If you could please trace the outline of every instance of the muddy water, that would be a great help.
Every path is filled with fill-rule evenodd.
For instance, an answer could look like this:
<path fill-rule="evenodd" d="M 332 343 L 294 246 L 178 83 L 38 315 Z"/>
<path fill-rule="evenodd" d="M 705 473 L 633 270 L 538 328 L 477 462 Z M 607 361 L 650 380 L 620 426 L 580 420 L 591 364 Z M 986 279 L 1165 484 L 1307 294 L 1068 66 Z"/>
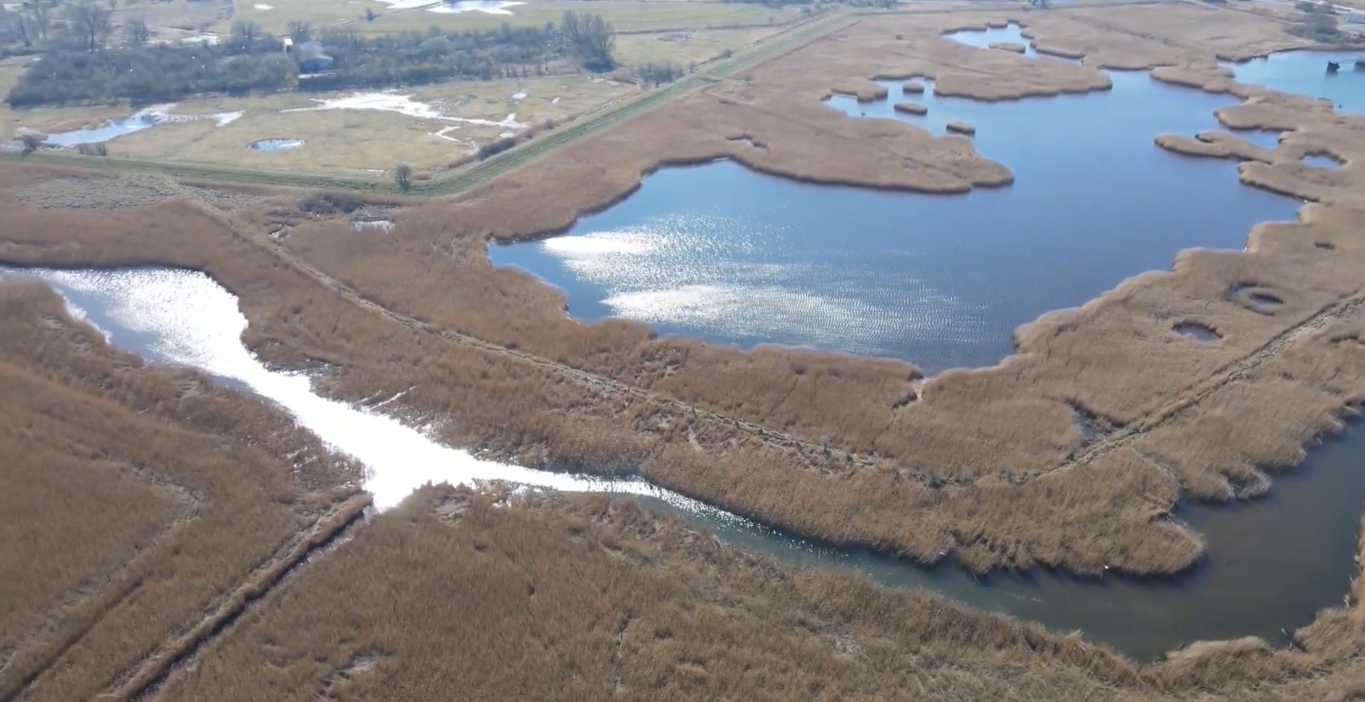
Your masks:
<path fill-rule="evenodd" d="M 1166 132 L 1192 135 L 1218 126 L 1212 112 L 1237 100 L 1155 82 L 1145 73 L 1112 73 L 1113 91 L 996 103 L 933 96 L 901 94 L 901 81 L 888 82 L 889 99 L 861 104 L 849 97 L 833 97 L 827 105 L 856 117 L 900 120 L 942 135 L 951 121 L 974 124 L 976 149 L 1015 172 L 1014 185 L 957 196 L 938 196 L 809 185 L 755 173 L 729 161 L 656 173 L 633 195 L 607 211 L 582 219 L 566 236 L 490 249 L 495 264 L 524 268 L 567 292 L 570 315 L 586 321 L 618 316 L 651 324 L 662 333 L 745 347 L 777 343 L 905 359 L 929 372 L 991 365 L 1013 352 L 1013 329 L 1049 311 L 1082 304 L 1140 272 L 1167 269 L 1178 251 L 1192 247 L 1243 250 L 1250 227 L 1264 220 L 1292 220 L 1300 202 L 1240 185 L 1233 161 L 1181 157 L 1154 146 L 1154 136 Z M 979 43 L 1022 40 L 1015 28 L 977 33 Z M 899 100 L 927 105 L 924 116 L 899 114 L 892 108 Z"/>
<path fill-rule="evenodd" d="M 240 344 L 245 324 L 234 296 L 200 273 L 159 269 L 109 271 L 0 270 L 0 278 L 26 276 L 48 281 L 66 298 L 74 313 L 102 329 L 112 343 L 158 362 L 195 366 L 240 389 L 256 393 L 290 411 L 300 423 L 339 450 L 353 455 L 370 469 L 366 484 L 380 506 L 392 506 L 426 481 L 472 482 L 500 480 L 556 490 L 613 492 L 632 495 L 661 510 L 682 515 L 730 543 L 792 564 L 841 568 L 858 572 L 889 586 L 926 588 L 979 608 L 1012 614 L 1062 631 L 1078 630 L 1142 660 L 1195 640 L 1228 638 L 1252 634 L 1279 640 L 1282 630 L 1308 623 L 1317 609 L 1339 603 L 1351 578 L 1356 524 L 1365 494 L 1365 429 L 1351 427 L 1344 436 L 1313 451 L 1305 469 L 1277 481 L 1268 499 L 1232 508 L 1185 506 L 1181 515 L 1208 536 L 1211 556 L 1193 571 L 1174 580 L 1139 581 L 1120 578 L 1084 581 L 1046 572 L 975 579 L 950 563 L 928 568 L 870 552 L 831 549 L 778 533 L 733 515 L 637 480 L 606 481 L 541 472 L 483 460 L 433 441 L 427 433 L 405 426 L 381 412 L 389 397 L 368 408 L 352 407 L 316 396 L 306 376 L 268 371 Z"/>

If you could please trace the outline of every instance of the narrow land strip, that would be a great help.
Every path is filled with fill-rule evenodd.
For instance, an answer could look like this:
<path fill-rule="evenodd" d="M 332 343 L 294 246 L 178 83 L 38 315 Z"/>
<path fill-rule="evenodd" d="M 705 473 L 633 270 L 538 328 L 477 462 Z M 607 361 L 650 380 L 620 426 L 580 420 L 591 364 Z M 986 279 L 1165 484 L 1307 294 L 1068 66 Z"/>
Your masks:
<path fill-rule="evenodd" d="M 368 494 L 354 497 L 328 511 L 306 528 L 296 533 L 269 558 L 247 574 L 214 605 L 209 613 L 178 636 L 164 640 L 153 654 L 119 677 L 118 687 L 103 694 L 100 698 L 122 702 L 137 699 L 166 676 L 176 664 L 190 656 L 211 636 L 221 631 L 253 602 L 258 600 L 308 557 L 362 517 L 363 511 L 372 503 Z"/>

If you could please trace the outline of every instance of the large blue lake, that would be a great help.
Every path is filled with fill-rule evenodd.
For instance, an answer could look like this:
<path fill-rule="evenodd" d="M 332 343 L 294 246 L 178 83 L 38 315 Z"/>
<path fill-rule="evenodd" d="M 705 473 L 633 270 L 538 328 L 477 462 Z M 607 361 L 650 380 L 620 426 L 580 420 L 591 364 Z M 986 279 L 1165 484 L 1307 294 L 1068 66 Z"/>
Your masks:
<path fill-rule="evenodd" d="M 942 134 L 948 121 L 965 121 L 977 127 L 976 149 L 1015 172 L 1014 185 L 955 197 L 809 185 L 758 174 L 730 161 L 660 171 L 621 204 L 581 220 L 565 236 L 490 249 L 494 264 L 522 267 L 567 292 L 570 315 L 586 321 L 615 316 L 649 323 L 661 333 L 743 346 L 778 343 L 905 359 L 933 374 L 949 368 L 991 365 L 1013 351 L 1012 330 L 1048 311 L 1082 304 L 1137 273 L 1168 268 L 1177 251 L 1192 247 L 1243 249 L 1249 229 L 1260 221 L 1293 219 L 1300 202 L 1240 185 L 1231 161 L 1187 158 L 1158 149 L 1152 139 L 1165 131 L 1189 135 L 1219 127 L 1212 112 L 1236 99 L 1165 85 L 1141 72 L 1112 73 L 1113 91 L 996 103 L 922 95 L 902 96 L 899 82 L 889 83 L 889 99 L 869 104 L 836 95 L 827 105 L 858 118 L 896 119 Z M 967 35 L 973 43 L 1018 40 L 1018 28 Z M 892 106 L 903 99 L 929 106 L 923 117 L 896 114 Z"/>

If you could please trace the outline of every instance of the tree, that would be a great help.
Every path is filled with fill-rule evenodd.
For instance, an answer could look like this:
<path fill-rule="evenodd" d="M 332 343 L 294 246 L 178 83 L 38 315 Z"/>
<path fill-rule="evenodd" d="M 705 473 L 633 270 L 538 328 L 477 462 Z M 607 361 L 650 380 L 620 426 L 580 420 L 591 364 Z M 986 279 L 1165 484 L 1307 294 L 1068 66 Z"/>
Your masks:
<path fill-rule="evenodd" d="M 50 0 L 28 0 L 22 4 L 24 9 L 30 16 L 32 27 L 42 39 L 46 40 L 49 23 L 48 11 L 51 6 Z"/>
<path fill-rule="evenodd" d="M 365 13 L 365 17 L 367 21 L 372 22 L 376 19 L 377 15 L 371 8 L 366 8 Z"/>
<path fill-rule="evenodd" d="M 94 51 L 98 49 L 110 32 L 110 11 L 88 0 L 87 1 L 74 3 L 67 6 L 68 19 L 71 21 L 74 31 L 80 35 L 88 51 Z"/>
<path fill-rule="evenodd" d="M 28 156 L 40 148 L 46 142 L 46 136 L 41 134 L 26 133 L 20 136 L 20 140 L 22 148 L 21 152 L 23 156 Z"/>
<path fill-rule="evenodd" d="M 579 58 L 584 68 L 593 71 L 608 71 L 616 65 L 612 55 L 615 34 L 613 26 L 597 14 L 580 14 L 573 11 L 565 11 L 560 27 L 560 35 L 566 48 Z"/>
<path fill-rule="evenodd" d="M 310 41 L 312 37 L 311 25 L 309 23 L 300 21 L 290 21 L 287 25 L 287 34 L 296 46 Z"/>
<path fill-rule="evenodd" d="M 394 177 L 396 183 L 402 192 L 407 193 L 412 188 L 413 169 L 409 164 L 401 163 L 395 168 Z"/>
<path fill-rule="evenodd" d="M 127 44 L 131 46 L 141 46 L 146 44 L 150 37 L 150 30 L 145 21 L 139 19 L 132 20 L 124 24 L 124 33 Z"/>
<path fill-rule="evenodd" d="M 259 24 L 253 21 L 243 20 L 239 20 L 231 26 L 231 35 L 238 42 L 248 48 L 252 47 L 257 39 L 261 36 L 261 28 Z"/>
<path fill-rule="evenodd" d="M 25 47 L 30 47 L 38 38 L 37 28 L 28 12 L 22 11 L 16 13 L 12 25 L 14 31 L 17 32 L 19 40 L 23 43 Z"/>

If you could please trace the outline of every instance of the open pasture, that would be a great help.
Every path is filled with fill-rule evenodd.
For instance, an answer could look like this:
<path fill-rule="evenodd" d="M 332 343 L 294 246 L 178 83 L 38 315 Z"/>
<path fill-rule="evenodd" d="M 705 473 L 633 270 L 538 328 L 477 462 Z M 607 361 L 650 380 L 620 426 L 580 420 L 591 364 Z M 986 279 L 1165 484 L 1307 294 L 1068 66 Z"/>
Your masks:
<path fill-rule="evenodd" d="M 247 0 L 237 0 L 231 20 L 220 20 L 212 26 L 211 31 L 227 33 L 233 22 L 243 19 L 256 22 L 267 32 L 285 34 L 290 21 L 308 22 L 315 29 L 338 26 L 365 33 L 379 33 L 403 31 L 426 31 L 433 26 L 448 32 L 482 29 L 496 29 L 502 25 L 539 27 L 560 21 L 565 11 L 600 14 L 620 32 L 665 31 L 783 24 L 801 16 L 798 9 L 769 8 L 757 3 L 694 2 L 679 0 L 651 0 L 636 2 L 617 0 L 534 0 L 500 8 L 492 12 L 476 10 L 455 11 L 439 2 L 421 3 L 417 0 L 399 0 L 391 4 L 376 0 L 274 0 L 265 4 Z M 367 19 L 366 10 L 376 13 L 373 21 Z"/>
<path fill-rule="evenodd" d="M 387 171 L 399 163 L 408 163 L 421 170 L 438 170 L 466 160 L 479 146 L 548 122 L 562 123 L 634 93 L 635 86 L 587 76 L 571 75 L 485 81 L 457 81 L 399 91 L 311 93 L 294 92 L 241 98 L 217 97 L 191 99 L 164 108 L 173 117 L 162 124 L 107 141 L 110 159 L 125 158 L 186 163 L 210 163 L 248 169 L 374 178 L 376 171 Z M 0 107 L 0 140 L 12 139 L 24 129 L 52 134 L 126 118 L 133 111 L 125 106 L 91 106 L 14 110 Z M 250 148 L 253 143 L 271 139 L 302 140 L 302 145 L 287 150 L 266 151 Z M 230 120 L 218 120 L 214 115 L 237 115 Z"/>

